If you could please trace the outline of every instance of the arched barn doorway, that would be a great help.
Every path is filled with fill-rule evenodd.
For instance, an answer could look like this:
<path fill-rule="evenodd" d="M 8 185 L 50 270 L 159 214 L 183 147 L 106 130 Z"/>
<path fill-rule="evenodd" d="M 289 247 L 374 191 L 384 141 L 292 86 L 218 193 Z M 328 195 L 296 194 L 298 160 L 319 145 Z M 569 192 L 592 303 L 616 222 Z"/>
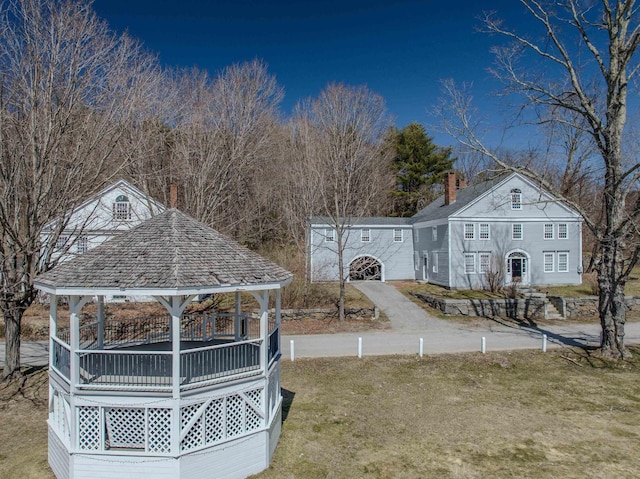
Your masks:
<path fill-rule="evenodd" d="M 370 256 L 361 256 L 353 259 L 349 266 L 349 280 L 354 281 L 370 280 L 381 281 L 382 279 L 382 265 L 380 261 Z"/>

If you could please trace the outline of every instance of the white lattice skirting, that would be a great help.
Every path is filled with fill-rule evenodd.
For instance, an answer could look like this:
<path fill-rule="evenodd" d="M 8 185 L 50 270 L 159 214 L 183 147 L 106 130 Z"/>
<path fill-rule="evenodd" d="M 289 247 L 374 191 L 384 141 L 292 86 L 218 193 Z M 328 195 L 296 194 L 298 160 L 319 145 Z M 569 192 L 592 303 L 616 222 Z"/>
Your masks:
<path fill-rule="evenodd" d="M 106 451 L 116 449 L 131 449 L 160 454 L 171 452 L 171 425 L 173 409 L 164 407 L 111 407 L 101 406 L 77 406 L 78 420 L 78 449 L 88 451 Z M 225 396 L 206 399 L 180 407 L 180 453 L 214 445 L 265 428 L 265 417 L 263 400 L 264 388 L 257 388 Z M 50 423 L 59 434 L 66 433 L 68 438 L 68 423 L 64 405 L 69 406 L 64 399 L 54 393 L 53 408 L 50 414 Z M 277 393 L 274 387 L 269 387 L 269 394 L 274 397 Z"/>

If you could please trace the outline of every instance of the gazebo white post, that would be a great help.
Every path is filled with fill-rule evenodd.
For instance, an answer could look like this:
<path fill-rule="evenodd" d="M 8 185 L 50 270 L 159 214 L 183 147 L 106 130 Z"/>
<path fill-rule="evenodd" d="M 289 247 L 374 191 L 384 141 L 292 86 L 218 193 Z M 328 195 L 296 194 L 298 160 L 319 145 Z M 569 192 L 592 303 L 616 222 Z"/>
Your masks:
<path fill-rule="evenodd" d="M 275 309 L 275 314 L 276 328 L 279 328 L 281 323 L 281 294 L 282 290 L 277 288 L 276 292 Z"/>
<path fill-rule="evenodd" d="M 104 322 L 105 318 L 104 309 L 104 295 L 97 295 L 97 322 L 98 320 L 97 329 L 97 335 L 98 349 L 104 349 Z"/>
<path fill-rule="evenodd" d="M 81 296 L 73 295 L 69 297 L 70 323 L 70 392 L 69 402 L 71 414 L 69 418 L 70 442 L 72 451 L 78 448 L 78 435 L 76 415 L 75 398 L 80 380 L 78 353 L 80 349 L 79 318 L 79 313 L 81 309 L 88 300 L 89 296 Z"/>
<path fill-rule="evenodd" d="M 236 291 L 235 296 L 235 339 L 237 342 L 240 338 L 241 332 L 241 320 L 242 322 L 241 315 L 241 295 L 240 291 Z"/>
<path fill-rule="evenodd" d="M 174 399 L 180 398 L 180 318 L 181 314 L 179 297 L 175 296 L 171 296 L 171 306 L 170 310 L 171 320 L 172 350 L 172 395 Z"/>
<path fill-rule="evenodd" d="M 268 363 L 268 310 L 269 290 L 262 291 L 254 292 L 251 293 L 258 302 L 260 307 L 260 335 L 261 339 L 260 360 L 260 364 L 262 371 L 266 374 Z"/>
<path fill-rule="evenodd" d="M 263 398 L 262 402 L 264 409 L 264 416 L 265 426 L 268 426 L 270 422 L 269 413 L 270 407 L 267 402 L 269 387 L 268 367 L 269 361 L 269 324 L 268 317 L 269 295 L 269 290 L 265 290 L 260 293 L 260 307 L 261 311 L 260 320 L 260 328 L 262 340 L 261 347 L 261 365 L 265 380 L 265 386 L 263 392 Z"/>
<path fill-rule="evenodd" d="M 188 297 L 171 296 L 170 299 L 160 296 L 155 297 L 168 311 L 171 317 L 170 329 L 172 348 L 172 400 L 173 398 L 171 429 L 171 454 L 175 456 L 179 455 L 180 437 L 180 364 L 180 318 L 186 306 L 195 296 L 186 296 Z"/>
<path fill-rule="evenodd" d="M 54 365 L 54 358 L 55 344 L 53 338 L 57 338 L 57 295 L 53 294 L 49 294 L 50 306 L 49 331 L 50 340 L 49 338 L 49 363 L 50 367 Z"/>
<path fill-rule="evenodd" d="M 69 332 L 70 330 L 70 338 L 69 342 L 70 348 L 70 389 L 72 395 L 76 393 L 79 382 L 79 371 L 78 350 L 80 349 L 79 334 L 79 316 L 78 314 L 81 307 L 80 297 L 74 295 L 69 297 L 70 323 Z"/>

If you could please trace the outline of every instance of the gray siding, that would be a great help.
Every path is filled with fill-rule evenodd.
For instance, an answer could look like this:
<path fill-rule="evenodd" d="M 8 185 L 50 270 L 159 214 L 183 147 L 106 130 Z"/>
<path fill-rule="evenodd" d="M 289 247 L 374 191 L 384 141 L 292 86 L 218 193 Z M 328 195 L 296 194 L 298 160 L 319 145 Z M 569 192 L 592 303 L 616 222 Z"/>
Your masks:
<path fill-rule="evenodd" d="M 490 240 L 480 240 L 478 236 L 479 224 L 487 221 L 474 221 L 473 219 L 451 222 L 452 237 L 457 239 L 451 241 L 451 287 L 456 288 L 481 288 L 486 286 L 486 275 L 480 272 L 480 253 L 489 253 L 503 264 L 506 272 L 506 262 L 509 254 L 515 252 L 521 253 L 527 258 L 526 283 L 537 285 L 549 285 L 580 284 L 582 263 L 580 241 L 581 243 L 581 224 L 573 219 L 560 221 L 519 219 L 512 221 L 490 222 Z M 558 253 L 568 253 L 568 272 L 558 272 Z M 465 273 L 465 254 L 475 254 L 475 273 Z M 554 264 L 553 272 L 544 272 L 544 252 L 553 254 Z M 471 240 L 464 239 L 464 224 L 475 224 L 476 239 Z M 512 227 L 513 223 L 522 225 L 522 240 L 512 240 Z M 544 227 L 545 223 L 554 225 L 554 240 L 544 240 Z M 557 230 L 560 223 L 568 225 L 568 239 L 557 239 Z M 505 284 L 510 282 L 509 273 L 505 273 Z"/>
<path fill-rule="evenodd" d="M 480 260 L 488 258 L 491 263 L 490 269 L 504 269 L 504 284 L 511 283 L 511 275 L 506 268 L 525 265 L 523 277 L 526 283 L 539 286 L 549 285 L 580 284 L 582 280 L 582 221 L 578 213 L 558 202 L 548 193 L 518 174 L 513 174 L 492 182 L 487 182 L 459 192 L 458 201 L 445 205 L 442 196 L 412 218 L 412 224 L 404 227 L 404 240 L 401 245 L 393 244 L 393 226 L 378 218 L 370 225 L 371 241 L 367 243 L 360 242 L 360 231 L 364 224 L 352 227 L 349 231 L 344 261 L 345 269 L 358 256 L 369 255 L 379 259 L 384 264 L 384 280 L 413 278 L 453 288 L 482 288 L 487 286 L 486 274 L 481 271 Z M 310 231 L 310 277 L 312 281 L 333 281 L 339 278 L 336 245 L 324 241 L 325 226 L 320 224 L 323 220 L 316 220 Z M 512 239 L 512 224 L 522 225 L 522 239 Z M 474 238 L 465 238 L 464 223 L 474 224 Z M 558 238 L 558 224 L 568 225 L 568 238 Z M 515 208 L 512 203 L 512 189 L 521 194 L 520 208 Z M 553 224 L 553 238 L 544 239 L 544 224 Z M 480 224 L 489 225 L 489 238 L 480 239 Z M 552 270 L 545 272 L 545 255 L 553 259 Z M 558 271 L 559 259 L 569 264 L 566 271 Z M 473 258 L 473 271 L 467 271 L 465 261 Z M 438 229 L 435 241 L 432 234 L 433 225 Z M 372 219 L 360 218 L 361 223 Z"/>
<path fill-rule="evenodd" d="M 448 225 L 444 223 L 416 227 L 416 244 L 415 249 L 418 260 L 415 275 L 416 280 L 426 280 L 432 283 L 449 286 L 449 255 L 448 251 L 449 235 Z M 435 226 L 437 233 L 434 241 L 433 230 Z M 425 256 L 427 260 L 426 269 L 425 266 Z"/>
<path fill-rule="evenodd" d="M 355 259 L 362 256 L 371 256 L 377 259 L 383 264 L 384 280 L 414 279 L 412 227 L 408 226 L 386 227 L 364 225 L 349 228 L 345 233 L 344 264 L 345 272 L 347 276 L 349 264 Z M 310 277 L 312 281 L 335 281 L 339 279 L 337 242 L 327 242 L 325 232 L 328 227 L 313 226 L 310 230 L 309 246 L 310 250 Z M 401 228 L 403 232 L 403 239 L 400 243 L 394 241 L 394 228 Z M 361 234 L 363 228 L 368 228 L 370 233 L 370 242 L 363 242 Z"/>

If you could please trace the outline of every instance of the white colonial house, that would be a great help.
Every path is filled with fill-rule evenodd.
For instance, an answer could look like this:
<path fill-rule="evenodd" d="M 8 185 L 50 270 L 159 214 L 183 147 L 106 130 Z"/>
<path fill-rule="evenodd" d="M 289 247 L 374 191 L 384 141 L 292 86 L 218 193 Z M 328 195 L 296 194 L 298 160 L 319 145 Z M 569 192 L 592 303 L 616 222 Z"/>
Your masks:
<path fill-rule="evenodd" d="M 54 245 L 49 244 L 52 230 L 56 226 L 55 221 L 46 226 L 41 234 L 41 243 L 44 249 L 53 247 L 52 259 L 63 262 L 82 254 L 165 210 L 165 206 L 126 181 L 121 179 L 89 198 L 77 207 L 65 217 L 58 221 L 66 221 L 66 225 Z M 113 300 L 124 299 L 123 295 L 110 295 L 106 300 Z"/>
<path fill-rule="evenodd" d="M 423 280 L 453 289 L 481 288 L 486 286 L 489 275 L 499 273 L 505 284 L 516 283 L 532 286 L 578 284 L 582 282 L 582 219 L 580 215 L 535 183 L 518 173 L 510 173 L 469 187 L 457 180 L 453 172 L 446 177 L 443 195 L 410 218 L 351 218 L 346 224 L 344 247 L 345 271 L 350 280 L 371 279 L 382 281 L 400 279 Z M 336 232 L 326 217 L 310 218 L 308 233 L 308 268 L 311 281 L 332 281 L 338 279 Z"/>

